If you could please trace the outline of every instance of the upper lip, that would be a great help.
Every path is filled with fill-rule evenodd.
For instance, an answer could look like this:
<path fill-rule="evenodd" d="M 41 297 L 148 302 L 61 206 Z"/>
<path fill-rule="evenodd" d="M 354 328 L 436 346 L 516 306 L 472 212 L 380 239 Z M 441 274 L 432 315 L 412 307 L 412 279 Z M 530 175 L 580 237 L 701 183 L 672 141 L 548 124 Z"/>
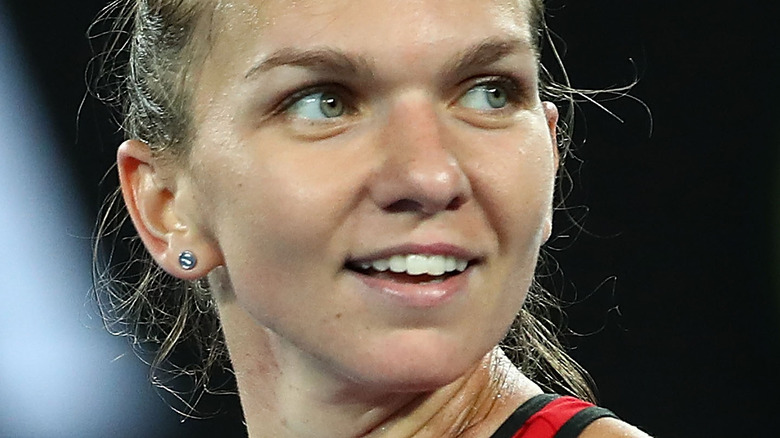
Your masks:
<path fill-rule="evenodd" d="M 460 259 L 470 261 L 477 261 L 483 257 L 480 254 L 474 251 L 455 245 L 447 243 L 435 243 L 427 244 L 407 243 L 371 252 L 354 257 L 350 257 L 347 261 L 347 263 L 371 262 L 377 260 L 385 259 L 397 255 L 407 255 L 411 254 L 430 255 L 438 255 L 454 257 Z"/>

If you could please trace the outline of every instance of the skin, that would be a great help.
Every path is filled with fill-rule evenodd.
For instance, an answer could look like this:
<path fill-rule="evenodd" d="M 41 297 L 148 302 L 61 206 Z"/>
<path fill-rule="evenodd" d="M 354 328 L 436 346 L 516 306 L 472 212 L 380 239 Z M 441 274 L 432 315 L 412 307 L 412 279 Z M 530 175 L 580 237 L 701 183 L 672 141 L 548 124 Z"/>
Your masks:
<path fill-rule="evenodd" d="M 404 437 L 489 436 L 517 406 L 541 390 L 511 365 L 496 347 L 525 299 L 540 247 L 550 234 L 554 180 L 557 167 L 555 106 L 539 101 L 536 62 L 527 21 L 527 5 L 496 0 L 396 1 L 301 0 L 296 2 L 247 0 L 219 10 L 213 24 L 219 28 L 199 75 L 193 110 L 198 130 L 188 155 L 178 160 L 160 160 L 140 141 L 130 140 L 117 153 L 121 182 L 129 212 L 147 248 L 163 268 L 182 279 L 208 276 L 218 295 L 219 310 L 237 377 L 250 437 Z M 366 287 L 345 262 L 404 244 L 457 246 L 479 261 L 466 272 L 452 299 L 426 307 L 399 304 Z M 293 105 L 303 96 L 324 91 L 345 109 L 323 119 L 320 105 Z M 631 436 L 617 420 L 599 420 L 587 430 L 600 436 Z M 199 264 L 189 272 L 178 267 L 177 254 L 186 249 L 197 255 Z M 508 98 L 493 108 L 483 87 L 499 88 Z"/>

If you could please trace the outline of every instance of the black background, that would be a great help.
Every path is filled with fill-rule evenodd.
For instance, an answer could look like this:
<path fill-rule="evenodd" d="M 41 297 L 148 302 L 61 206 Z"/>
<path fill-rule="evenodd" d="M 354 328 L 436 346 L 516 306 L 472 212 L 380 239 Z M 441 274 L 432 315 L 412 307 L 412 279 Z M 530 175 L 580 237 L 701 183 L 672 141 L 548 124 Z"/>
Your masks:
<path fill-rule="evenodd" d="M 592 105 L 583 105 L 578 121 L 577 154 L 583 162 L 569 161 L 576 188 L 566 203 L 585 230 L 577 231 L 560 213 L 555 226 L 564 234 L 550 244 L 564 274 L 555 276 L 557 287 L 567 299 L 581 302 L 568 308 L 571 329 L 586 335 L 569 338 L 575 355 L 598 382 L 601 403 L 658 437 L 695 436 L 775 436 L 771 428 L 780 404 L 780 292 L 778 251 L 780 216 L 780 143 L 777 77 L 780 72 L 775 2 L 754 0 L 739 2 L 704 1 L 571 0 L 564 8 L 559 0 L 550 4 L 550 25 L 566 43 L 566 63 L 575 86 L 597 88 L 629 83 L 636 74 L 641 80 L 631 93 L 652 109 L 652 123 L 642 106 L 629 98 L 605 104 L 624 120 L 623 124 Z M 92 55 L 85 35 L 87 27 L 105 2 L 92 0 L 27 2 L 12 0 L 7 6 L 57 131 L 78 175 L 85 198 L 96 212 L 104 195 L 97 184 L 112 161 L 119 138 L 100 104 L 88 98 L 77 123 L 76 117 L 85 92 L 84 69 Z M 229 436 L 242 430 L 234 415 L 184 423 L 175 436 Z"/>

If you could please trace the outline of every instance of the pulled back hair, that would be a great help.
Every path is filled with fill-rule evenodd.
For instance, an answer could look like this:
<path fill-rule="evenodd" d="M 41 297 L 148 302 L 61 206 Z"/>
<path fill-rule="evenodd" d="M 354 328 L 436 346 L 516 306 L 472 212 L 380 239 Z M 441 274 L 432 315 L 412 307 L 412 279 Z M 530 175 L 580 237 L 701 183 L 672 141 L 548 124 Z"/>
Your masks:
<path fill-rule="evenodd" d="M 105 203 L 96 231 L 93 275 L 98 307 L 110 333 L 128 337 L 141 357 L 151 365 L 152 383 L 175 394 L 191 414 L 201 394 L 221 389 L 210 378 L 231 369 L 213 295 L 205 279 L 192 282 L 177 279 L 167 274 L 152 260 L 129 223 L 120 192 L 116 190 Z M 196 134 L 192 118 L 192 90 L 196 87 L 198 72 L 210 45 L 213 15 L 220 4 L 220 0 L 115 0 L 104 9 L 91 29 L 92 36 L 109 35 L 107 50 L 95 58 L 96 81 L 91 88 L 93 95 L 118 111 L 118 122 L 126 138 L 139 139 L 147 143 L 156 156 L 177 157 L 187 153 L 187 146 Z M 549 317 L 561 313 L 559 301 L 535 282 L 502 346 L 523 373 L 547 389 L 566 392 L 587 400 L 594 400 L 588 375 L 565 351 L 559 339 L 560 329 Z M 556 81 L 540 61 L 540 93 L 543 99 L 553 101 L 562 108 L 558 142 L 562 161 L 569 153 L 575 96 L 586 97 L 586 92 L 571 88 L 546 24 L 544 0 L 528 0 L 531 7 L 530 22 L 535 44 L 541 57 L 542 46 L 551 51 L 561 80 Z M 193 384 L 183 394 L 172 383 L 183 376 L 191 377 Z M 170 356 L 183 347 L 189 357 L 181 362 Z M 107 25 L 112 29 L 100 35 L 98 27 Z"/>

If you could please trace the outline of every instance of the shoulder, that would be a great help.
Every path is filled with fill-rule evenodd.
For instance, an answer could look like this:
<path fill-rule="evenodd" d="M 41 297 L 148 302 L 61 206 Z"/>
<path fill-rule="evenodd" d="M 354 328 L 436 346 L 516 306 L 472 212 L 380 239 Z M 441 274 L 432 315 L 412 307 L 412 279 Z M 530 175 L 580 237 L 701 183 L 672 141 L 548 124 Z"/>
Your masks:
<path fill-rule="evenodd" d="M 554 436 L 558 437 L 599 438 L 651 438 L 637 428 L 616 418 L 611 411 L 574 397 L 566 396 L 561 397 L 554 394 L 541 394 L 531 398 L 521 405 L 501 427 L 493 437 L 504 437 L 508 438 Z"/>
<path fill-rule="evenodd" d="M 651 437 L 639 429 L 627 423 L 615 418 L 605 417 L 596 420 L 586 427 L 578 438 L 649 438 Z"/>

